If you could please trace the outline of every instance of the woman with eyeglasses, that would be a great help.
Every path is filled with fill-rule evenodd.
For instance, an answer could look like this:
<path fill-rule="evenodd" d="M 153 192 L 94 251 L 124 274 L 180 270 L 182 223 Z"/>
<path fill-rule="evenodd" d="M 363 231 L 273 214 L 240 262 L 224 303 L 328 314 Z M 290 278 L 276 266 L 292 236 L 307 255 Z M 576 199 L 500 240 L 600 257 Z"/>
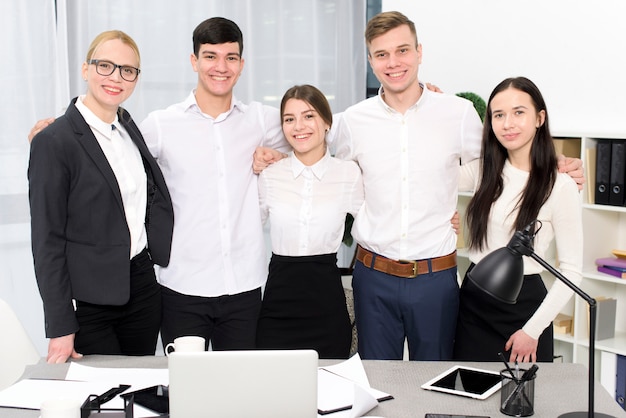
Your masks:
<path fill-rule="evenodd" d="M 32 139 L 28 172 L 33 254 L 36 276 L 44 308 L 46 337 L 50 338 L 47 359 L 48 363 L 59 363 L 88 354 L 154 355 L 161 321 L 161 301 L 160 288 L 155 277 L 154 264 L 168 265 L 173 224 L 173 208 L 163 176 L 130 115 L 121 105 L 134 91 L 140 71 L 140 56 L 136 43 L 122 31 L 107 31 L 98 35 L 91 44 L 81 71 L 87 86 L 86 93 L 72 100 L 64 114 Z"/>

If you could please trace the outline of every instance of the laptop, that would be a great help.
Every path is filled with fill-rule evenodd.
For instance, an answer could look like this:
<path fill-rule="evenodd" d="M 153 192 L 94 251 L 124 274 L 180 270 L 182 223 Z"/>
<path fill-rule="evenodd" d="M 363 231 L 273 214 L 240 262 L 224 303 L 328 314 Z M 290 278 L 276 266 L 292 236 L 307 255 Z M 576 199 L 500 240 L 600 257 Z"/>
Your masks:
<path fill-rule="evenodd" d="M 270 417 L 274 418 L 287 417 L 317 417 L 317 378 L 318 356 L 315 350 L 247 350 L 239 351 L 174 352 L 168 358 L 169 380 L 169 409 L 171 418 L 208 417 Z"/>

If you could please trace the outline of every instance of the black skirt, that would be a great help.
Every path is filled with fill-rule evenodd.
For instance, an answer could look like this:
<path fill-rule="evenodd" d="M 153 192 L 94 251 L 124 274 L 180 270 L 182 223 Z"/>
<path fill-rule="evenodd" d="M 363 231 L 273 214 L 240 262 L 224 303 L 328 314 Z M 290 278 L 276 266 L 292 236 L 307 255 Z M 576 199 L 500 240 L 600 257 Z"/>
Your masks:
<path fill-rule="evenodd" d="M 294 257 L 281 256 L 273 254 L 269 266 L 269 274 L 265 290 L 257 331 L 257 347 L 261 349 L 313 349 L 317 351 L 320 358 L 327 358 L 343 359 L 348 357 L 351 343 L 351 326 L 339 270 L 336 264 L 336 254 Z"/>
<path fill-rule="evenodd" d="M 502 361 L 497 353 L 504 352 L 505 344 L 513 333 L 522 328 L 528 320 L 542 303 L 547 293 L 546 287 L 539 274 L 526 275 L 516 304 L 507 304 L 499 301 L 477 288 L 466 276 L 460 290 L 460 300 L 459 315 L 455 340 L 454 359 L 464 361 Z M 544 362 L 553 362 L 553 329 L 549 325 L 539 337 L 537 351 L 537 361 Z M 509 359 L 509 352 L 504 356 Z"/>

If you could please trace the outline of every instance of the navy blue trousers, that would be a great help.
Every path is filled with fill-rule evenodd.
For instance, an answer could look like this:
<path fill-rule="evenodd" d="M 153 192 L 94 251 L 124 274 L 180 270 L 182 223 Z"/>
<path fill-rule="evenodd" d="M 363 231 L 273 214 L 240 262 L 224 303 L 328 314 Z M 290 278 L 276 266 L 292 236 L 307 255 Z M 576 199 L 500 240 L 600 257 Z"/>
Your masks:
<path fill-rule="evenodd" d="M 383 359 L 398 360 L 403 358 L 405 337 L 408 342 L 409 356 L 410 360 L 452 360 L 453 347 L 459 303 L 459 292 L 456 267 L 443 271 L 421 275 L 411 279 L 403 278 L 379 272 L 364 266 L 361 262 L 356 262 L 352 285 L 354 294 L 355 316 L 358 335 L 358 351 L 362 359 Z"/>

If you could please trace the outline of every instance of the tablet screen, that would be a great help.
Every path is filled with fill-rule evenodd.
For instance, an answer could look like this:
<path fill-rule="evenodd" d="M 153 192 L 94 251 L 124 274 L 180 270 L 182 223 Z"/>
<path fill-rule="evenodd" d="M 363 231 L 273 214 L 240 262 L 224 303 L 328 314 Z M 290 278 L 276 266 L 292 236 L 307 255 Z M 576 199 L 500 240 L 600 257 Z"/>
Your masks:
<path fill-rule="evenodd" d="M 455 366 L 424 384 L 422 388 L 481 399 L 485 399 L 499 389 L 501 384 L 501 379 L 499 373 L 491 371 L 472 368 L 464 366 Z"/>

